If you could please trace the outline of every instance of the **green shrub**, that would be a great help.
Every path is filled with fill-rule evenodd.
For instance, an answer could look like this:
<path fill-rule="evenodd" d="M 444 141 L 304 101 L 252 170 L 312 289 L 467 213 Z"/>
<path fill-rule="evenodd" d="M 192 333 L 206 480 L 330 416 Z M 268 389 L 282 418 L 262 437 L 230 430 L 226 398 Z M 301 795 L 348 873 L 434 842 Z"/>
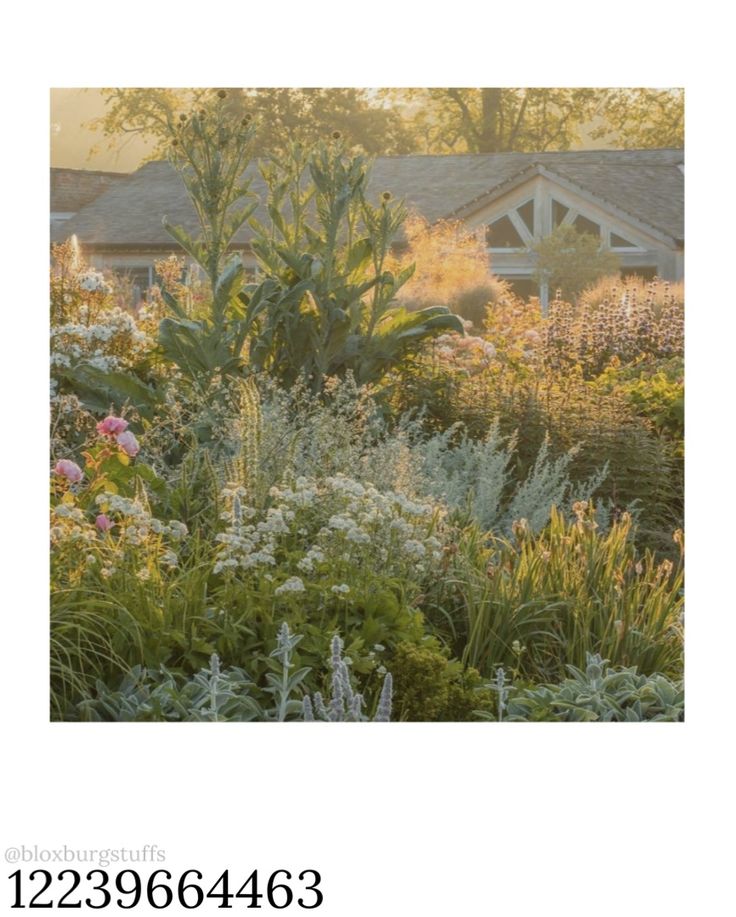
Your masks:
<path fill-rule="evenodd" d="M 550 234 L 535 244 L 532 249 L 536 256 L 536 267 L 535 278 L 541 283 L 548 283 L 552 291 L 561 289 L 566 297 L 575 297 L 588 286 L 600 278 L 616 271 L 619 264 L 619 258 L 615 253 L 601 248 L 600 239 L 590 234 L 578 231 L 574 226 L 564 224 L 559 226 Z"/>
<path fill-rule="evenodd" d="M 615 386 L 611 391 L 583 379 L 580 371 L 550 372 L 533 369 L 533 365 L 495 362 L 474 375 L 461 377 L 444 372 L 433 377 L 429 371 L 398 387 L 395 408 L 409 409 L 424 398 L 433 425 L 446 431 L 456 424 L 462 424 L 470 439 L 482 441 L 497 420 L 501 438 L 514 438 L 515 448 L 510 470 L 518 486 L 529 476 L 547 440 L 549 458 L 554 462 L 566 455 L 571 456 L 564 473 L 573 486 L 581 486 L 605 469 L 606 473 L 595 493 L 597 505 L 637 511 L 640 524 L 636 534 L 641 544 L 667 551 L 669 532 L 682 524 L 682 488 L 678 480 L 678 460 L 670 442 L 660 435 L 647 418 L 638 416 L 626 392 Z"/>
<path fill-rule="evenodd" d="M 509 690 L 502 718 L 508 721 L 594 721 L 599 722 L 682 721 L 684 717 L 684 689 L 681 681 L 674 681 L 659 673 L 649 675 L 639 674 L 636 667 L 609 667 L 608 662 L 599 655 L 587 654 L 585 669 L 567 665 L 569 677 L 558 683 Z"/>
<path fill-rule="evenodd" d="M 684 454 L 684 369 L 682 359 L 677 357 L 666 361 L 637 361 L 625 367 L 617 361 L 613 361 L 596 380 L 596 386 L 608 391 L 617 390 L 627 398 L 636 413 L 649 421 L 655 430 L 674 443 L 678 457 Z"/>
<path fill-rule="evenodd" d="M 395 718 L 407 721 L 467 721 L 473 719 L 476 709 L 491 704 L 491 696 L 488 690 L 483 688 L 481 675 L 474 669 L 465 667 L 458 661 L 449 659 L 447 651 L 443 650 L 436 639 L 427 638 L 420 644 L 404 642 L 397 645 L 390 657 L 389 663 L 393 677 Z"/>

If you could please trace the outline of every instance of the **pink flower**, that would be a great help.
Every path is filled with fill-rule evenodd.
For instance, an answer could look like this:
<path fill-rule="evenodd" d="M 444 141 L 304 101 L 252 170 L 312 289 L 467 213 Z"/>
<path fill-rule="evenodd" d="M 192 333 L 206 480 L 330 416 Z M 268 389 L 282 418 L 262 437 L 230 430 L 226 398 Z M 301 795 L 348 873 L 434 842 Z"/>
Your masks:
<path fill-rule="evenodd" d="M 108 531 L 113 525 L 113 523 L 108 516 L 103 513 L 96 517 L 95 524 L 99 531 L 104 533 Z"/>
<path fill-rule="evenodd" d="M 139 451 L 140 447 L 134 434 L 130 431 L 124 431 L 115 436 L 115 439 L 118 444 L 128 456 L 134 457 Z"/>
<path fill-rule="evenodd" d="M 99 434 L 113 437 L 123 433 L 128 428 L 128 422 L 122 418 L 120 418 L 110 415 L 96 425 L 96 429 Z"/>
<path fill-rule="evenodd" d="M 82 480 L 83 473 L 80 467 L 73 461 L 66 459 L 62 459 L 57 462 L 54 470 L 57 475 L 64 477 L 72 483 L 76 483 Z"/>

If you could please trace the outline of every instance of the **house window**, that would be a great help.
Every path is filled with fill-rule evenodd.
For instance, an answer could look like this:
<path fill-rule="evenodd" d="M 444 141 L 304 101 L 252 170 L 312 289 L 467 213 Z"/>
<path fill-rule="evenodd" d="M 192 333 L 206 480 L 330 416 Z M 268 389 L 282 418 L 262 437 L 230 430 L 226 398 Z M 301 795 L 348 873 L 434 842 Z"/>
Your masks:
<path fill-rule="evenodd" d="M 610 249 L 639 249 L 638 245 L 612 231 L 610 234 Z"/>
<path fill-rule="evenodd" d="M 534 236 L 534 200 L 530 200 L 517 208 L 517 213 L 522 220 L 529 231 L 530 235 Z"/>
<path fill-rule="evenodd" d="M 533 296 L 539 296 L 539 291 L 538 284 L 530 278 L 522 277 L 508 277 L 506 279 L 514 293 L 521 299 L 526 302 Z"/>
<path fill-rule="evenodd" d="M 582 215 L 578 215 L 573 222 L 573 225 L 578 232 L 589 234 L 600 238 L 600 225 Z"/>
<path fill-rule="evenodd" d="M 553 228 L 555 228 L 561 224 L 569 212 L 569 208 L 554 199 L 552 201 L 552 218 Z"/>
<path fill-rule="evenodd" d="M 508 216 L 503 216 L 486 227 L 486 243 L 489 248 L 496 249 L 513 249 L 524 248 L 524 242 Z"/>

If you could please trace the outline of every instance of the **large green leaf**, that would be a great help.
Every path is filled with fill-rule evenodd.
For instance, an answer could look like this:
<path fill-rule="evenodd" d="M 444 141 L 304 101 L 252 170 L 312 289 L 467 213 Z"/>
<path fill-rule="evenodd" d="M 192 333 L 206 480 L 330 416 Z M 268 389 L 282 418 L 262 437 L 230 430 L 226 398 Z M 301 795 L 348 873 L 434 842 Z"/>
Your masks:
<path fill-rule="evenodd" d="M 373 246 L 369 238 L 363 238 L 353 244 L 348 253 L 346 260 L 346 270 L 348 274 L 362 270 L 369 262 L 373 252 Z"/>
<path fill-rule="evenodd" d="M 202 243 L 194 239 L 182 227 L 171 225 L 165 216 L 162 221 L 164 228 L 185 250 L 196 262 L 206 269 L 207 267 L 207 253 Z"/>
<path fill-rule="evenodd" d="M 112 407 L 119 412 L 125 404 L 133 405 L 143 418 L 151 418 L 154 408 L 160 399 L 156 390 L 132 374 L 102 370 L 88 364 L 82 363 L 65 373 L 65 377 L 72 387 L 82 403 L 88 409 L 97 413 L 107 413 Z"/>
<path fill-rule="evenodd" d="M 214 313 L 216 321 L 221 321 L 224 317 L 227 304 L 237 293 L 242 285 L 245 269 L 240 255 L 233 255 L 226 265 L 217 280 L 214 292 Z"/>

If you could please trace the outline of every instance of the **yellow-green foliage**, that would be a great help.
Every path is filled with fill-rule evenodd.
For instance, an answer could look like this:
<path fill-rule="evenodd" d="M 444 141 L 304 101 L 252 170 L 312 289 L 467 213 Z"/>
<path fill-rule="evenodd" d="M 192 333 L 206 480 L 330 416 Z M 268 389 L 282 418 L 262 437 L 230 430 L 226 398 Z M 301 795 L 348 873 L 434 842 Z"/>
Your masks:
<path fill-rule="evenodd" d="M 465 721 L 473 719 L 475 710 L 490 706 L 492 702 L 491 692 L 483 687 L 483 681 L 478 671 L 470 667 L 466 668 L 456 660 L 450 660 L 436 639 L 427 639 L 421 645 L 405 642 L 398 644 L 388 664 L 393 676 L 394 695 L 393 699 L 394 719 L 413 721 Z"/>
<path fill-rule="evenodd" d="M 454 599 L 457 616 L 464 616 L 464 661 L 490 677 L 498 665 L 511 666 L 535 681 L 560 675 L 565 663 L 585 667 L 587 653 L 599 653 L 616 665 L 637 665 L 641 673 L 679 673 L 682 665 L 682 563 L 668 560 L 658 562 L 651 552 L 638 553 L 631 538 L 631 519 L 626 513 L 603 534 L 597 529 L 592 508 L 583 503 L 574 505 L 575 520 L 569 523 L 558 510 L 553 510 L 549 527 L 534 537 L 523 519 L 517 522 L 513 541 L 493 537 L 487 540 L 471 530 L 462 533 L 442 591 L 433 601 L 446 607 Z M 674 537 L 681 548 L 681 532 Z"/>
<path fill-rule="evenodd" d="M 411 310 L 440 305 L 448 306 L 456 313 L 478 326 L 482 324 L 486 307 L 490 303 L 502 303 L 515 300 L 510 287 L 506 282 L 491 274 L 491 266 L 484 238 L 466 229 L 460 221 L 440 221 L 431 225 L 419 215 L 413 214 L 405 221 L 404 228 L 408 243 L 407 251 L 400 258 L 393 257 L 397 269 L 407 268 L 412 262 L 416 266 L 413 276 L 398 293 L 397 300 Z"/>
<path fill-rule="evenodd" d="M 607 302 L 614 302 L 623 299 L 630 303 L 648 302 L 657 318 L 666 310 L 674 307 L 684 309 L 684 283 L 667 281 L 658 279 L 646 280 L 638 275 L 634 274 L 625 276 L 613 275 L 604 277 L 584 290 L 580 297 L 580 304 L 593 310 Z"/>
<path fill-rule="evenodd" d="M 565 297 L 575 299 L 582 290 L 602 276 L 609 275 L 617 269 L 619 262 L 618 256 L 614 253 L 600 248 L 600 240 L 591 234 L 578 231 L 574 226 L 562 224 L 532 247 L 536 257 L 536 276 L 539 281 L 548 283 L 552 291 L 561 290 Z"/>
<path fill-rule="evenodd" d="M 617 390 L 627 397 L 637 414 L 648 419 L 657 431 L 662 433 L 675 443 L 678 455 L 682 457 L 684 450 L 684 366 L 681 358 L 674 358 L 666 362 L 645 363 L 637 362 L 629 366 L 621 366 L 620 361 L 613 361 L 596 380 L 596 386 L 607 391 Z"/>

